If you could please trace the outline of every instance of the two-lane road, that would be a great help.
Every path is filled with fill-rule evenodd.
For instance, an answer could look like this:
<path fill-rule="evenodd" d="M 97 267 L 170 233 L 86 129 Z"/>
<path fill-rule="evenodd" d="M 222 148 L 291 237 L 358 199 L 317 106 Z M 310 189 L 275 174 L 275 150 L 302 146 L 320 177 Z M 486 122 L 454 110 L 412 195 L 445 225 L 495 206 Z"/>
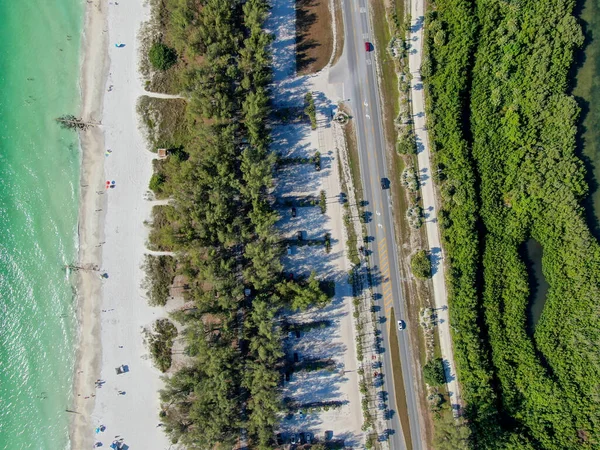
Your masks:
<path fill-rule="evenodd" d="M 353 119 L 356 131 L 361 173 L 364 189 L 364 197 L 368 204 L 366 208 L 370 215 L 367 230 L 374 240 L 370 247 L 373 278 L 373 289 L 377 303 L 381 308 L 381 315 L 388 319 L 381 328 L 383 333 L 385 388 L 389 394 L 389 409 L 396 412 L 388 422 L 388 428 L 394 431 L 390 434 L 390 447 L 395 450 L 407 448 L 405 435 L 410 434 L 413 449 L 423 449 L 415 376 L 413 369 L 414 358 L 404 331 L 397 331 L 404 385 L 394 387 L 404 390 L 407 405 L 396 405 L 389 343 L 389 327 L 397 327 L 396 323 L 390 323 L 390 312 L 393 307 L 396 319 L 403 319 L 409 327 L 418 325 L 407 321 L 406 307 L 402 294 L 390 194 L 390 190 L 382 187 L 382 179 L 387 179 L 386 149 L 384 137 L 376 67 L 373 52 L 367 50 L 365 43 L 374 41 L 369 16 L 367 0 L 343 0 L 342 6 L 343 10 L 345 41 L 344 56 L 347 69 L 344 79 L 344 91 L 353 114 Z M 408 410 L 409 430 L 402 430 L 398 414 L 400 408 Z"/>

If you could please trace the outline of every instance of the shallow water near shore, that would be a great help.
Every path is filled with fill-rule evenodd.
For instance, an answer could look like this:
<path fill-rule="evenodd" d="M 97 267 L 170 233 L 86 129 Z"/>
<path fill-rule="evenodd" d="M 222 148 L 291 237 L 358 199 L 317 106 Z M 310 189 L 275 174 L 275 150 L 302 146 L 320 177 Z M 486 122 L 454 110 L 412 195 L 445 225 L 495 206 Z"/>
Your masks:
<path fill-rule="evenodd" d="M 59 129 L 54 119 L 62 114 L 77 113 L 79 106 L 79 57 L 84 3 L 77 0 L 29 0 L 25 2 L 4 2 L 0 3 L 0 137 L 0 449 L 63 449 L 68 447 L 69 406 L 71 397 L 76 323 L 73 284 L 63 267 L 76 261 L 80 158 L 76 133 Z"/>

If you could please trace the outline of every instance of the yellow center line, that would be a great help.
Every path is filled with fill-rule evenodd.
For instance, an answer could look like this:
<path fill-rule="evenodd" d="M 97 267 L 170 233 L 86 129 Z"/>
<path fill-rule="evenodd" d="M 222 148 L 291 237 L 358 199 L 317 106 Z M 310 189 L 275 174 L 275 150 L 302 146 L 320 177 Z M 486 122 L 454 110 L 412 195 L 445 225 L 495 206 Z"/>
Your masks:
<path fill-rule="evenodd" d="M 364 117 L 367 114 L 364 108 L 364 104 L 366 97 L 361 93 L 361 97 L 356 107 L 361 111 L 357 111 L 357 114 L 362 113 Z M 360 42 L 357 36 L 356 32 L 357 28 L 354 19 L 354 14 L 351 14 L 352 28 L 353 35 L 356 43 Z M 357 64 L 360 59 L 360 55 L 359 53 L 358 46 L 355 46 L 355 52 Z M 371 188 L 374 193 L 375 189 L 373 179 L 370 179 Z M 355 1 L 353 4 L 355 10 L 360 7 Z M 369 152 L 368 143 L 365 150 L 368 156 Z M 366 159 L 367 165 L 369 158 Z M 368 85 L 368 78 L 367 80 L 367 87 Z"/>
<path fill-rule="evenodd" d="M 385 315 L 389 317 L 391 307 L 386 306 L 393 304 L 393 291 L 389 272 L 388 245 L 385 236 L 386 229 L 383 224 L 375 217 L 376 225 L 375 235 L 379 234 L 381 237 L 378 241 L 379 259 L 383 281 L 383 287 L 385 306 Z M 361 96 L 356 105 L 358 110 L 356 114 L 362 114 L 364 118 L 364 131 L 371 130 L 373 142 L 375 142 L 376 138 L 373 119 L 373 113 L 378 113 L 375 107 L 369 103 L 365 106 L 366 101 L 370 90 L 370 80 L 368 75 L 364 80 L 363 89 L 359 89 Z M 382 212 L 383 199 L 380 191 L 378 196 L 373 177 L 369 177 L 372 190 L 375 210 L 374 212 Z M 365 162 L 368 167 L 371 154 L 375 154 L 376 172 L 379 166 L 379 161 L 378 148 L 369 148 L 368 137 L 365 150 L 366 157 Z M 356 33 L 357 29 L 353 14 L 351 14 L 352 30 L 355 42 L 360 42 Z M 358 50 L 359 46 L 355 46 L 355 51 L 357 60 L 357 64 L 360 59 L 360 55 Z M 358 8 L 357 2 L 353 2 L 354 10 Z M 374 63 L 373 59 L 369 53 L 368 58 Z M 370 127 L 366 122 L 367 119 L 371 121 Z M 370 35 L 370 30 L 362 30 Z M 369 73 L 369 67 L 366 67 L 367 73 Z M 367 167 L 368 173 L 371 174 Z"/>

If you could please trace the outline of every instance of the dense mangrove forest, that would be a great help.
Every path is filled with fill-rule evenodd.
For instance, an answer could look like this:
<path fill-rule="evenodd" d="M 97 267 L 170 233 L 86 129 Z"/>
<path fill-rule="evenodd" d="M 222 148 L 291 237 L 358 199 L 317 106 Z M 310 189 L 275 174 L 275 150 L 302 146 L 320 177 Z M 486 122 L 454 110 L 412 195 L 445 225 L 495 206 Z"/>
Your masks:
<path fill-rule="evenodd" d="M 581 205 L 587 193 L 584 167 L 575 150 L 579 108 L 569 90 L 574 51 L 584 43 L 581 29 L 573 14 L 574 0 L 433 0 L 425 17 L 427 57 L 422 69 L 427 91 L 430 132 L 443 208 L 439 216 L 448 260 L 450 306 L 459 381 L 462 385 L 473 449 L 570 449 L 597 448 L 600 442 L 600 246 L 590 232 Z M 549 286 L 543 310 L 533 334 L 528 333 L 528 306 L 532 289 L 521 249 L 531 238 L 543 247 L 542 271 Z"/>

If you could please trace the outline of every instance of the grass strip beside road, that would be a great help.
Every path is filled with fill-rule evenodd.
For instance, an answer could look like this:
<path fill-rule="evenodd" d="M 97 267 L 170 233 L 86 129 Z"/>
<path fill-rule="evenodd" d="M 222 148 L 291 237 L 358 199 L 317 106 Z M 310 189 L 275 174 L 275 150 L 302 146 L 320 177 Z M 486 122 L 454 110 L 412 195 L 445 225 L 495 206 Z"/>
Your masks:
<path fill-rule="evenodd" d="M 387 19 L 385 6 L 382 0 L 377 0 L 371 3 L 375 38 L 375 49 L 377 56 L 379 70 L 381 95 L 383 110 L 384 131 L 387 144 L 395 148 L 396 139 L 397 139 L 394 121 L 399 113 L 399 100 L 398 77 L 396 73 L 396 62 L 390 53 L 387 49 L 392 37 Z"/>
<path fill-rule="evenodd" d="M 389 336 L 390 342 L 389 349 L 391 357 L 392 365 L 394 389 L 397 410 L 407 449 L 412 449 L 412 443 L 409 419 L 407 409 L 406 397 L 404 387 L 401 362 L 399 357 L 400 353 L 396 326 L 393 326 L 396 322 L 394 309 L 392 308 L 390 316 L 390 325 Z"/>
<path fill-rule="evenodd" d="M 347 249 L 349 258 L 352 264 L 356 266 L 360 264 L 360 260 L 358 252 L 357 234 L 353 225 L 350 206 L 347 197 L 343 206 L 344 210 L 343 220 L 347 233 Z M 348 192 L 349 186 L 343 171 L 342 164 L 338 150 L 337 154 L 338 168 L 338 172 L 341 182 L 342 192 Z M 352 180 L 350 180 L 350 186 L 353 188 Z"/>
<path fill-rule="evenodd" d="M 354 125 L 351 118 L 344 127 L 344 136 L 348 152 L 348 158 L 352 179 L 352 183 L 354 187 L 356 200 L 360 210 L 362 205 L 363 197 L 363 189 L 360 168 L 359 156 L 355 130 L 354 129 Z M 341 109 L 348 114 L 349 113 L 342 108 Z"/>
<path fill-rule="evenodd" d="M 345 40 L 344 31 L 344 26 L 342 10 L 341 0 L 334 0 L 334 9 L 333 13 L 335 18 L 336 28 L 335 38 L 336 42 L 332 62 L 333 67 L 339 60 L 343 52 L 344 44 Z"/>

